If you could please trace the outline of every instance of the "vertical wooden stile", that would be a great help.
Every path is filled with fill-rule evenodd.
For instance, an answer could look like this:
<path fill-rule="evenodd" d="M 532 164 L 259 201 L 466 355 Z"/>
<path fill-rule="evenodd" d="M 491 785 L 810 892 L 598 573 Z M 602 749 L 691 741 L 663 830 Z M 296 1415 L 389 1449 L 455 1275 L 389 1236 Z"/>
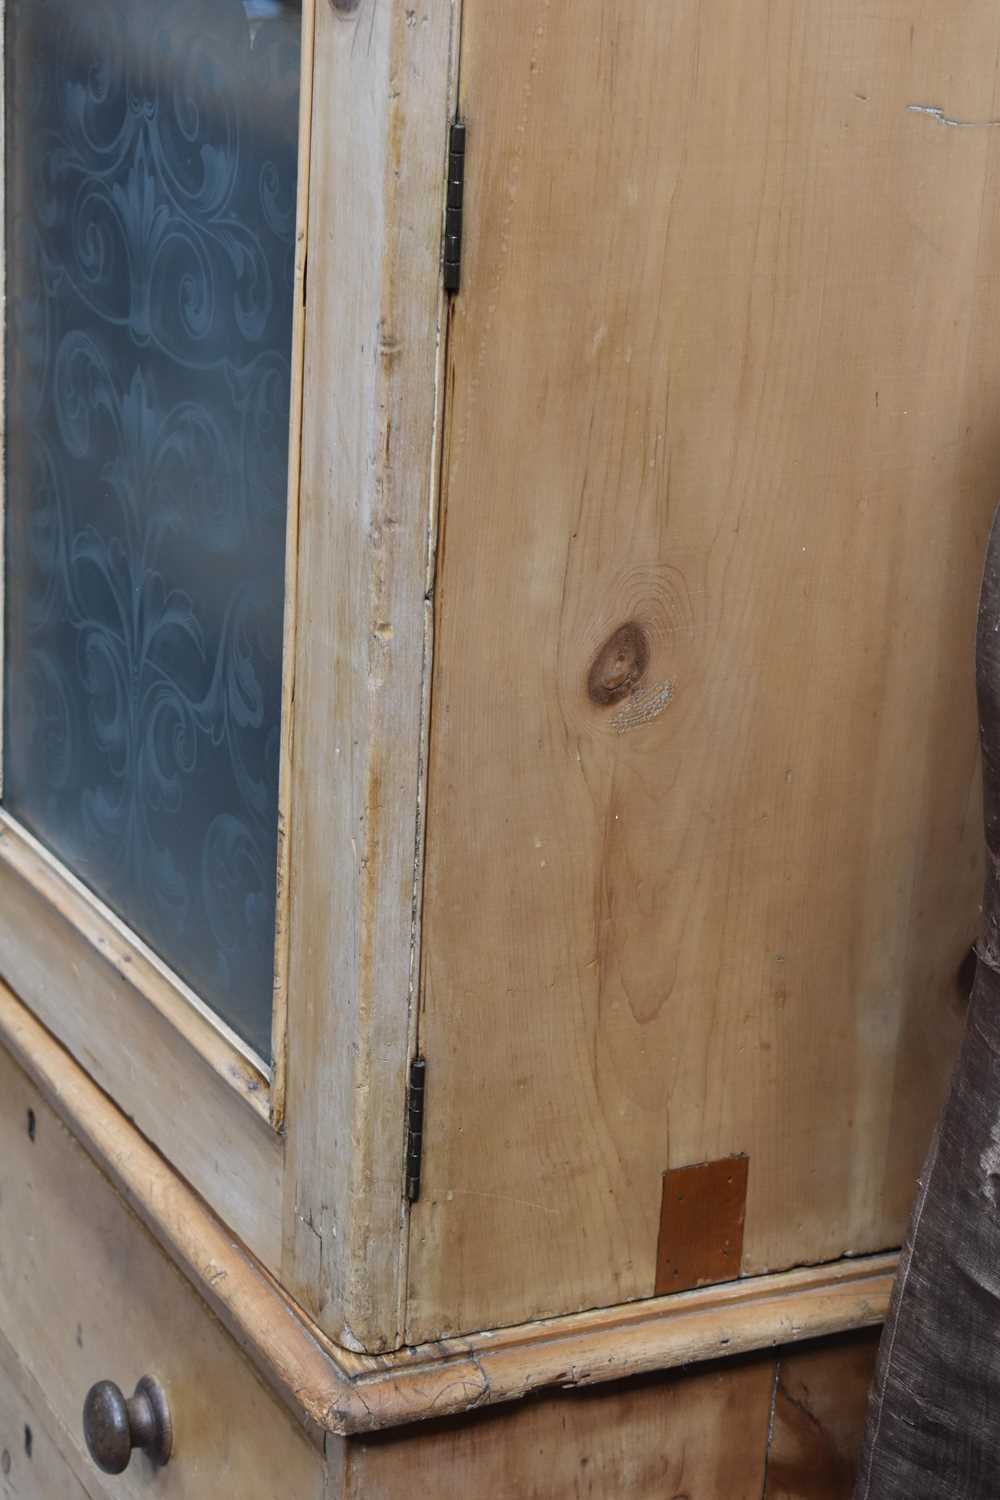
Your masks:
<path fill-rule="evenodd" d="M 440 270 L 444 161 L 451 89 L 452 0 L 426 0 L 421 8 L 395 0 L 324 0 L 317 4 L 310 178 L 308 312 L 305 330 L 294 735 L 291 758 L 292 840 L 287 1042 L 285 1230 L 289 1288 L 333 1335 L 349 1346 L 379 1351 L 401 1342 L 406 1223 L 403 1191 L 407 1069 L 417 1025 L 412 1001 L 419 931 L 427 664 L 430 647 L 427 577 L 433 539 L 444 304 Z"/>
<path fill-rule="evenodd" d="M 291 405 L 289 427 L 289 463 L 286 542 L 281 736 L 278 808 L 278 854 L 274 970 L 274 1008 L 272 1022 L 272 1063 L 271 1118 L 275 1129 L 282 1129 L 284 1118 L 288 1014 L 287 998 L 292 815 L 292 752 L 294 727 L 300 486 L 302 459 L 302 419 L 305 331 L 307 313 L 306 292 L 316 0 L 303 0 L 301 26 L 300 110 L 294 278 Z"/>

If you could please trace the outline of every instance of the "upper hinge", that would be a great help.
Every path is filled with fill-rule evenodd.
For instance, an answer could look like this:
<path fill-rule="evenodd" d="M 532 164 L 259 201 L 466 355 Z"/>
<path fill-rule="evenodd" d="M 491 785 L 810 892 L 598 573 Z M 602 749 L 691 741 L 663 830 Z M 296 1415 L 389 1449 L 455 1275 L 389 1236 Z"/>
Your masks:
<path fill-rule="evenodd" d="M 420 1194 L 423 1144 L 426 1062 L 422 1057 L 415 1057 L 410 1064 L 407 1107 L 407 1128 L 405 1197 L 409 1203 L 418 1201 Z"/>
<path fill-rule="evenodd" d="M 466 128 L 465 122 L 457 118 L 450 127 L 446 199 L 443 275 L 444 289 L 450 293 L 456 293 L 460 290 L 465 170 Z"/>

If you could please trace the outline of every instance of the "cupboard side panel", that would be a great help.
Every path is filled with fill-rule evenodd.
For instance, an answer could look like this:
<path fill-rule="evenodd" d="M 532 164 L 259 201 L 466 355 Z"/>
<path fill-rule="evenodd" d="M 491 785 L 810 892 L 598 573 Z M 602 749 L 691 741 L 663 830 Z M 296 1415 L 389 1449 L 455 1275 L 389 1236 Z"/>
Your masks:
<path fill-rule="evenodd" d="M 421 1043 L 429 1061 L 423 1195 L 411 1218 L 410 1340 L 652 1295 L 664 1172 L 745 1153 L 749 1160 L 742 1272 L 755 1273 L 897 1244 L 960 1027 L 956 972 L 977 930 L 981 842 L 972 664 L 976 594 L 1000 459 L 1000 364 L 990 330 L 998 318 L 997 132 L 949 127 L 924 104 L 969 122 L 995 120 L 996 8 L 979 0 L 946 26 L 931 0 L 802 7 L 788 0 L 609 8 L 594 0 L 466 0 L 460 78 L 468 138 L 464 272 L 451 332 L 429 786 Z"/>

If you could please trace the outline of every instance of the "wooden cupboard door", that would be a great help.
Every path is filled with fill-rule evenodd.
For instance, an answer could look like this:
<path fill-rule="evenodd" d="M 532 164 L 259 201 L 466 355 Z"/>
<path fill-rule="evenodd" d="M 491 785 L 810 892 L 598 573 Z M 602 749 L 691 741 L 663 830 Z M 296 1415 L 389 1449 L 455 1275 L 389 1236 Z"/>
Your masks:
<path fill-rule="evenodd" d="M 3 267 L 6 295 L 4 724 L 7 779 L 0 808 L 0 976 L 331 1336 L 373 1351 L 402 1344 L 404 1088 L 413 1032 L 427 656 L 430 638 L 428 559 L 435 507 L 444 295 L 440 274 L 445 142 L 452 101 L 453 0 L 350 0 L 12 0 L 5 6 Z"/>
<path fill-rule="evenodd" d="M 0 658 L 0 974 L 273 1267 L 281 1260 L 281 1124 L 287 951 L 279 886 L 286 886 L 287 840 L 279 841 L 279 808 L 287 799 L 285 621 L 294 619 L 294 590 L 285 590 L 286 532 L 294 539 L 302 350 L 299 133 L 313 67 L 301 0 L 99 0 L 8 0 L 3 12 L 3 127 L 4 427 Z"/>
<path fill-rule="evenodd" d="M 461 108 L 468 125 L 463 283 L 451 319 L 429 770 L 421 1046 L 429 1064 L 423 1195 L 411 1222 L 408 1336 L 413 1340 L 653 1294 L 665 1172 L 746 1156 L 747 1190 L 738 1273 L 751 1274 L 897 1244 L 960 1027 L 956 973 L 976 933 L 981 869 L 972 647 L 978 579 L 1000 462 L 999 260 L 996 6 L 978 0 L 947 16 L 930 0 L 840 0 L 822 7 L 772 0 L 606 6 L 598 0 L 465 0 L 461 44 Z"/>

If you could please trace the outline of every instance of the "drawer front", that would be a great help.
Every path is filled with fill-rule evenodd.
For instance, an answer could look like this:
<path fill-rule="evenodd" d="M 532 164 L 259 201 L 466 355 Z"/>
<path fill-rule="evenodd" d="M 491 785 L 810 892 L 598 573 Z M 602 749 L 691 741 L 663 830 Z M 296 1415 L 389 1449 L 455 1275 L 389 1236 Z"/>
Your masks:
<path fill-rule="evenodd" d="M 0 1500 L 103 1500 L 103 1491 L 95 1487 L 87 1490 L 75 1475 L 39 1415 L 18 1383 L 17 1361 L 3 1359 L 4 1350 L 0 1349 Z"/>
<path fill-rule="evenodd" d="M 50 1414 L 48 1429 L 60 1435 L 63 1451 L 85 1488 L 44 1486 L 35 1478 L 10 1493 L 46 1496 L 88 1494 L 171 1500 L 217 1500 L 237 1495 L 243 1500 L 317 1500 L 323 1489 L 323 1456 L 261 1382 L 224 1329 L 7 1053 L 0 1052 L 0 1334 Z M 83 1443 L 81 1415 L 85 1393 L 97 1379 L 111 1379 L 130 1395 L 139 1377 L 153 1375 L 166 1390 L 174 1425 L 174 1454 L 166 1467 L 156 1471 L 142 1453 L 135 1453 L 125 1474 L 114 1478 L 97 1474 Z M 11 1448 L 11 1476 L 36 1473 L 26 1467 L 22 1435 Z M 40 1437 L 38 1453 L 56 1462 Z"/>

